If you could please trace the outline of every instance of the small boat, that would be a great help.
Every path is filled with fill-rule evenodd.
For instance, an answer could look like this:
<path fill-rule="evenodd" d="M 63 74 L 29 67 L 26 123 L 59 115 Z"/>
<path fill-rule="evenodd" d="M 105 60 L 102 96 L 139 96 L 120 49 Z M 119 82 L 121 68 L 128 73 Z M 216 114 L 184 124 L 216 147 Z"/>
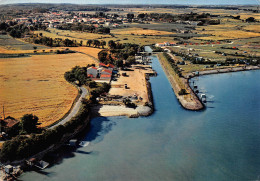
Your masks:
<path fill-rule="evenodd" d="M 91 143 L 87 141 L 81 141 L 79 144 L 79 146 L 86 147 Z"/>
<path fill-rule="evenodd" d="M 44 169 L 49 166 L 49 163 L 42 160 L 41 160 L 37 162 L 36 162 L 34 166 L 43 170 Z"/>

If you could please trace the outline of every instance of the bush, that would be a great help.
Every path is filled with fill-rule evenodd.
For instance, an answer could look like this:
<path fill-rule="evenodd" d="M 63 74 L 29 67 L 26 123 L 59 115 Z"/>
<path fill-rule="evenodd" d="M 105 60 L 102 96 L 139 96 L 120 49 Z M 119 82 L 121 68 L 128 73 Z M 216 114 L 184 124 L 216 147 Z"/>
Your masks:
<path fill-rule="evenodd" d="M 187 93 L 185 89 L 181 89 L 178 93 L 180 95 L 186 95 Z"/>

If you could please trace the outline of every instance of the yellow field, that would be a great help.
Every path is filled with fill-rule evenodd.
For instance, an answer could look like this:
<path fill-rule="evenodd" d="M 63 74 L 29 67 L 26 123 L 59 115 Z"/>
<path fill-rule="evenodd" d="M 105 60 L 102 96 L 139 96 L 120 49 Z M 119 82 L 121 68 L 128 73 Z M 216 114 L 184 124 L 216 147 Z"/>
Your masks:
<path fill-rule="evenodd" d="M 172 41 L 173 41 L 173 37 L 157 37 L 160 35 L 175 34 L 172 32 L 163 31 L 151 30 L 144 30 L 141 28 L 128 28 L 126 29 L 117 29 L 111 30 L 111 34 L 115 34 L 115 37 L 111 37 L 110 35 L 106 35 L 90 33 L 83 33 L 74 31 L 70 31 L 64 30 L 65 31 L 54 29 L 50 29 L 51 33 L 43 31 L 35 31 L 35 33 L 43 33 L 43 37 L 44 36 L 55 38 L 60 38 L 64 39 L 68 38 L 70 39 L 77 40 L 77 42 L 83 41 L 83 45 L 86 45 L 87 40 L 90 39 L 96 39 L 103 40 L 107 43 L 111 40 L 120 42 L 121 43 L 133 43 L 141 45 L 154 44 L 159 42 Z M 148 35 L 159 35 L 157 36 L 142 36 L 143 34 Z M 105 48 L 108 47 L 106 44 Z M 56 34 L 58 31 L 58 35 Z M 73 48 L 69 48 L 72 49 L 73 51 Z M 69 36 L 66 35 L 69 34 Z"/>
<path fill-rule="evenodd" d="M 240 19 L 244 19 L 244 20 L 250 17 L 254 17 L 255 19 L 259 21 L 260 19 L 260 13 L 249 13 L 251 14 L 244 13 L 240 13 L 242 14 L 238 14 L 240 15 Z"/>
<path fill-rule="evenodd" d="M 30 54 L 34 53 L 34 50 L 24 50 L 12 49 L 8 49 L 4 47 L 1 47 L 0 45 L 0 53 L 7 54 Z M 50 50 L 54 51 L 64 49 L 66 48 L 62 48 L 58 47 L 59 48 L 46 49 L 41 49 L 41 50 L 37 49 L 38 54 L 39 53 L 42 53 L 42 50 L 46 50 L 45 51 L 46 53 L 52 51 Z"/>
<path fill-rule="evenodd" d="M 87 40 L 92 39 L 90 40 L 96 39 L 107 38 L 111 37 L 110 35 L 106 35 L 93 33 L 81 32 L 65 30 L 61 30 L 50 28 L 48 29 L 52 32 L 40 31 L 36 31 L 33 33 L 37 34 L 42 33 L 44 37 L 45 36 L 53 38 L 56 38 L 67 39 L 65 38 L 77 40 L 77 42 L 83 41 L 83 45 L 86 45 Z"/>
<path fill-rule="evenodd" d="M 125 35 L 135 34 L 133 35 L 166 35 L 173 34 L 175 33 L 164 31 L 160 31 L 147 29 L 137 28 L 128 28 L 126 29 L 120 29 L 112 30 L 113 35 L 114 34 Z"/>
<path fill-rule="evenodd" d="M 89 47 L 69 47 L 69 49 L 74 51 L 81 52 L 90 56 L 95 57 L 93 58 L 98 59 L 98 54 L 101 50 L 101 49 Z"/>
<path fill-rule="evenodd" d="M 21 58 L 0 59 L 0 106 L 5 105 L 6 116 L 11 116 L 18 119 L 27 113 L 31 113 L 37 115 L 41 123 L 44 123 L 40 126 L 47 126 L 61 118 L 66 112 L 68 112 L 73 102 L 77 95 L 77 89 L 64 80 L 64 73 L 76 65 L 83 66 L 92 63 L 96 63 L 94 59 L 87 55 L 79 53 L 73 53 L 75 54 L 49 55 L 36 55 L 31 57 Z"/>
<path fill-rule="evenodd" d="M 245 27 L 242 29 L 253 31 L 259 33 L 260 33 L 260 25 L 250 25 Z"/>
<path fill-rule="evenodd" d="M 197 29 L 199 34 L 210 34 L 214 36 L 205 37 L 201 37 L 196 39 L 209 40 L 219 40 L 230 39 L 245 38 L 260 37 L 260 33 L 256 32 L 248 32 L 238 29 L 236 24 L 223 24 L 219 25 L 211 25 L 203 27 L 200 27 Z M 257 29 L 258 26 L 254 25 L 248 27 L 251 29 Z M 204 27 L 205 31 L 201 31 Z M 246 27 L 243 28 L 246 29 Z"/>

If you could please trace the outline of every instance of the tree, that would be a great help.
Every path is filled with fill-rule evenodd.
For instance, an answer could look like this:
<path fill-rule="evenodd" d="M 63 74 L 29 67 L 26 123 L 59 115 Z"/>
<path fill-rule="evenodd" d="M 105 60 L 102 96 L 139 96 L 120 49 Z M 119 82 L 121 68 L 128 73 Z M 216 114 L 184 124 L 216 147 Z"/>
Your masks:
<path fill-rule="evenodd" d="M 108 54 L 106 50 L 103 50 L 98 53 L 98 58 L 100 62 L 105 62 L 107 60 L 107 56 Z"/>
<path fill-rule="evenodd" d="M 186 89 L 182 89 L 177 93 L 180 95 L 186 95 L 187 94 Z"/>
<path fill-rule="evenodd" d="M 91 88 L 95 88 L 97 84 L 95 81 L 91 81 L 90 83 L 89 81 L 89 87 Z"/>
<path fill-rule="evenodd" d="M 254 17 L 250 17 L 246 19 L 246 22 L 255 22 L 256 21 Z"/>
<path fill-rule="evenodd" d="M 145 14 L 143 13 L 140 14 L 139 13 L 137 17 L 143 19 L 145 16 Z"/>
<path fill-rule="evenodd" d="M 38 120 L 39 120 L 38 117 L 32 114 L 25 114 L 21 119 L 20 125 L 22 129 L 22 133 L 28 134 L 32 133 L 36 133 L 38 130 L 37 125 L 39 125 Z"/>
<path fill-rule="evenodd" d="M 93 42 L 93 46 L 96 47 L 100 47 L 100 41 L 98 40 L 94 40 Z"/>
<path fill-rule="evenodd" d="M 92 40 L 88 40 L 87 42 L 87 46 L 91 46 L 91 45 L 93 41 Z"/>
<path fill-rule="evenodd" d="M 127 14 L 127 19 L 133 19 L 134 18 L 134 14 L 129 14 L 131 13 Z"/>
<path fill-rule="evenodd" d="M 116 46 L 115 42 L 112 40 L 111 39 L 108 43 L 109 47 L 112 49 L 114 49 Z"/>
<path fill-rule="evenodd" d="M 101 43 L 102 48 L 104 49 L 104 47 L 106 44 L 106 42 L 102 40 Z"/>

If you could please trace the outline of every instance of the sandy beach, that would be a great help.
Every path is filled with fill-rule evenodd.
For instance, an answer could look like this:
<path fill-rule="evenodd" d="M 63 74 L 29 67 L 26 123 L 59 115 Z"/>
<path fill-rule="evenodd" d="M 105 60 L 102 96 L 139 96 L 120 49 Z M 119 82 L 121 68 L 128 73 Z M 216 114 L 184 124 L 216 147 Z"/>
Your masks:
<path fill-rule="evenodd" d="M 92 107 L 91 111 L 94 116 L 101 116 L 105 117 L 118 116 L 138 117 L 139 116 L 147 116 L 152 113 L 152 108 L 151 108 L 147 106 L 139 106 L 134 109 L 135 108 L 129 108 L 125 106 L 121 105 L 99 105 Z"/>

